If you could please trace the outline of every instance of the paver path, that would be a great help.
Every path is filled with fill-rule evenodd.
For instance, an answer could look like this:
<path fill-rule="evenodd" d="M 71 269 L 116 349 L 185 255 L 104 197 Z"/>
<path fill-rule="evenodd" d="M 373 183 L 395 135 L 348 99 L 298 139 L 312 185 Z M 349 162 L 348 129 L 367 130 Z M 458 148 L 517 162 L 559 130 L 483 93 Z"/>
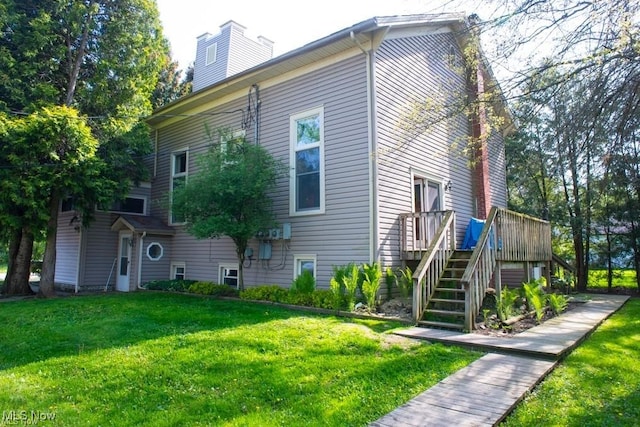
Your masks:
<path fill-rule="evenodd" d="M 376 427 L 429 426 L 494 426 L 505 418 L 524 396 L 549 374 L 561 358 L 568 354 L 607 318 L 621 307 L 630 297 L 614 295 L 593 295 L 591 300 L 584 305 L 511 338 L 504 338 L 423 328 L 410 328 L 396 333 L 403 336 L 466 346 L 497 353 L 487 354 L 371 424 Z"/>

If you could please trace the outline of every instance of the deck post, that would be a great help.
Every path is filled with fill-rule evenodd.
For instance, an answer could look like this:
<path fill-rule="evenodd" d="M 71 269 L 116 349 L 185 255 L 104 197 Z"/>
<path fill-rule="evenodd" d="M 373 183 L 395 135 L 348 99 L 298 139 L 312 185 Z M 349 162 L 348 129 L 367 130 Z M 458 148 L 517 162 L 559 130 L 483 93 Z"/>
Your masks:
<path fill-rule="evenodd" d="M 494 274 L 494 286 L 496 294 L 496 298 L 500 298 L 502 288 L 501 275 L 502 261 L 497 260 L 496 262 L 496 266 Z"/>

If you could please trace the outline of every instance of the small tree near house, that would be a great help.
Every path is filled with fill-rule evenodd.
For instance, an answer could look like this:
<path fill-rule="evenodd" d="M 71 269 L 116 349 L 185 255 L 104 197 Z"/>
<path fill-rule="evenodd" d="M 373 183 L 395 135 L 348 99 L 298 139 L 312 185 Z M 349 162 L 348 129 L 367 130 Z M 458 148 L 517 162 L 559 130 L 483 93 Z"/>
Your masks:
<path fill-rule="evenodd" d="M 240 290 L 244 290 L 243 267 L 248 242 L 262 229 L 272 227 L 275 222 L 270 195 L 279 177 L 283 176 L 286 170 L 284 164 L 271 156 L 262 146 L 250 143 L 243 137 L 222 138 L 225 142 L 221 144 L 214 144 L 207 153 L 202 155 L 197 159 L 198 169 L 183 185 L 174 190 L 172 198 L 172 213 L 185 221 L 187 231 L 198 239 L 228 237 L 232 239 L 235 245 L 239 268 L 238 273 L 238 282 Z"/>

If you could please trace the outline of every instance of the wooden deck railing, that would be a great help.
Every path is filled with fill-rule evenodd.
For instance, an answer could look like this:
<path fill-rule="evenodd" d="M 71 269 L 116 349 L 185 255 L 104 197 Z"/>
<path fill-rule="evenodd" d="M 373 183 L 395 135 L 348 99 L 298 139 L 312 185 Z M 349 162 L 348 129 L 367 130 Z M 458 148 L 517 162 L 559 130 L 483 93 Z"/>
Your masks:
<path fill-rule="evenodd" d="M 475 319 L 478 314 L 485 294 L 491 282 L 498 261 L 520 262 L 551 261 L 552 257 L 550 224 L 545 221 L 522 214 L 500 208 L 493 207 L 487 219 L 467 267 L 463 274 L 461 282 L 465 290 L 465 329 L 472 330 L 475 326 Z"/>
<path fill-rule="evenodd" d="M 448 261 L 456 246 L 455 237 L 455 215 L 453 211 L 445 211 L 440 219 L 438 228 L 436 229 L 428 247 L 418 266 L 413 273 L 413 316 L 416 321 L 419 321 L 425 308 L 433 294 L 436 286 Z"/>
<path fill-rule="evenodd" d="M 546 261 L 550 261 L 553 255 L 551 245 L 551 227 L 549 222 L 523 214 L 503 209 L 499 209 L 499 214 L 497 220 L 497 227 L 499 250 L 498 259 L 504 261 L 523 262 Z"/>
<path fill-rule="evenodd" d="M 465 329 L 470 332 L 475 326 L 475 318 L 479 312 L 484 296 L 490 284 L 496 264 L 497 243 L 499 242 L 494 222 L 498 213 L 498 208 L 492 208 L 484 226 L 468 264 L 464 272 L 461 280 L 461 284 L 465 290 Z"/>
<path fill-rule="evenodd" d="M 432 241 L 433 241 L 447 211 L 434 211 L 430 212 L 424 212 L 406 213 L 400 215 L 401 227 L 401 248 L 403 259 L 421 259 L 424 252 L 428 250 Z"/>

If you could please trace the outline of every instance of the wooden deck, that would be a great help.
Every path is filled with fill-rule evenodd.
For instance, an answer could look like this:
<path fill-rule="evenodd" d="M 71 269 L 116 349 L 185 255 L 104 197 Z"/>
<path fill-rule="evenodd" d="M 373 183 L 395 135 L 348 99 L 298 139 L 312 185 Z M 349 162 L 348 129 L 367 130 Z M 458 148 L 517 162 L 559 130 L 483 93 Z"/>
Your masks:
<path fill-rule="evenodd" d="M 431 341 L 464 346 L 480 350 L 513 354 L 557 360 L 563 357 L 576 347 L 593 330 L 603 321 L 622 306 L 629 297 L 617 295 L 592 295 L 591 300 L 584 305 L 511 338 L 494 337 L 477 334 L 427 328 L 416 327 L 398 331 L 397 334 L 407 337 Z"/>
<path fill-rule="evenodd" d="M 591 300 L 584 305 L 513 338 L 490 337 L 477 334 L 469 334 L 426 328 L 410 328 L 395 333 L 403 336 L 466 346 L 480 350 L 499 353 L 490 353 L 450 376 L 395 410 L 369 425 L 376 427 L 424 426 L 494 426 L 504 419 L 526 394 L 540 382 L 553 370 L 557 363 L 581 342 L 607 318 L 621 307 L 629 297 L 613 295 L 593 295 Z"/>

